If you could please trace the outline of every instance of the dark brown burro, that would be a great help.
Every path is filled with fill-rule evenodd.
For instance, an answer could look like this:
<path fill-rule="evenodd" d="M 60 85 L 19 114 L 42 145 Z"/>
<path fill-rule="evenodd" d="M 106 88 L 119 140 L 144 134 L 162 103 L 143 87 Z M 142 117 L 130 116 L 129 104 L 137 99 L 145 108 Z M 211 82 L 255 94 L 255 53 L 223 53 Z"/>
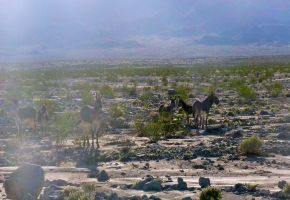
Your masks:
<path fill-rule="evenodd" d="M 44 184 L 44 171 L 41 166 L 30 164 L 25 164 L 20 167 L 10 174 L 9 178 L 5 180 L 4 185 L 5 190 L 7 197 L 8 198 L 14 200 L 21 200 L 26 196 L 30 196 L 36 199 L 39 195 L 41 191 Z"/>

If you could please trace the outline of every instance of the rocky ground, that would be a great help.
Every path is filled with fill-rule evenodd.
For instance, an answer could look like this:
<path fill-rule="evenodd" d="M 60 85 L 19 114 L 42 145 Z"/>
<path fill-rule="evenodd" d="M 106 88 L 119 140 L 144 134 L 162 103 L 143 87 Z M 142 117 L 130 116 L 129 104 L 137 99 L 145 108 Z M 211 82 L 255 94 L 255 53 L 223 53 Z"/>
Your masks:
<path fill-rule="evenodd" d="M 247 103 L 241 102 L 236 92 L 222 90 L 217 90 L 217 94 L 220 98 L 220 104 L 212 109 L 210 116 L 210 124 L 208 129 L 197 134 L 195 129 L 191 129 L 187 135 L 181 138 L 164 139 L 152 144 L 147 137 L 136 137 L 136 131 L 131 126 L 137 114 L 147 116 L 150 111 L 157 109 L 158 102 L 165 99 L 164 93 L 155 95 L 149 107 L 139 106 L 138 97 L 126 97 L 105 98 L 104 103 L 104 109 L 107 114 L 111 105 L 119 103 L 126 106 L 126 111 L 120 122 L 123 127 L 111 127 L 100 137 L 100 150 L 84 149 L 77 144 L 74 135 L 67 138 L 62 145 L 57 145 L 48 137 L 32 136 L 28 130 L 24 141 L 20 143 L 15 137 L 15 128 L 9 116 L 0 120 L 0 132 L 0 191 L 1 199 L 7 199 L 2 183 L 18 166 L 24 163 L 32 163 L 42 166 L 45 172 L 45 183 L 39 198 L 43 200 L 62 200 L 68 190 L 75 188 L 84 190 L 89 193 L 97 199 L 198 199 L 202 190 L 210 185 L 220 188 L 222 192 L 222 199 L 228 200 L 269 199 L 282 199 L 281 191 L 286 181 L 290 183 L 290 113 L 289 97 L 281 97 L 272 98 L 265 94 L 265 90 L 259 90 L 259 100 L 254 103 Z M 255 134 L 264 142 L 260 156 L 243 156 L 238 151 L 238 147 L 241 142 Z M 55 99 L 62 105 L 61 111 L 77 111 L 81 105 L 77 99 L 81 97 L 75 95 L 72 102 L 68 102 L 60 97 Z M 135 81 L 140 81 L 137 90 L 141 90 L 148 86 L 148 77 L 134 77 Z M 289 92 L 290 78 L 281 79 L 275 78 L 284 84 L 285 90 Z M 107 81 L 103 83 L 117 86 L 121 83 Z M 205 94 L 199 93 L 194 97 L 204 98 Z M 93 82 L 97 80 L 87 78 L 85 82 Z M 125 82 L 127 77 L 122 77 L 118 81 Z M 74 79 L 75 83 L 83 79 Z M 187 102 L 192 102 L 194 98 L 190 98 Z M 206 81 L 200 84 L 207 85 Z M 196 77 L 195 81 L 200 81 Z"/>

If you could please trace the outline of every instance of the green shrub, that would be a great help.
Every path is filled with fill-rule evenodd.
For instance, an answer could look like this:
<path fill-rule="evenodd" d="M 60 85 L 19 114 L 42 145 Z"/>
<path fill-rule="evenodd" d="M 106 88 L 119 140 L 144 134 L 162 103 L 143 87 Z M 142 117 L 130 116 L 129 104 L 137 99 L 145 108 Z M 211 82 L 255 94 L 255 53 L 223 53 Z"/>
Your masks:
<path fill-rule="evenodd" d="M 163 138 L 182 137 L 185 133 L 186 135 L 186 130 L 182 122 L 184 121 L 180 118 L 176 118 L 178 119 L 171 120 L 171 115 L 168 113 L 161 113 L 159 117 L 155 120 L 146 124 L 143 125 L 139 124 L 140 126 L 141 131 L 143 131 L 142 135 L 149 138 L 151 142 L 156 142 Z"/>
<path fill-rule="evenodd" d="M 151 100 L 154 95 L 151 91 L 147 91 L 145 92 L 140 96 L 140 100 L 144 102 L 147 102 Z"/>
<path fill-rule="evenodd" d="M 82 185 L 82 189 L 83 189 L 85 193 L 90 193 L 95 191 L 96 189 L 96 183 L 94 182 L 89 182 L 87 183 L 83 183 Z"/>
<path fill-rule="evenodd" d="M 168 81 L 167 77 L 163 76 L 162 78 L 161 76 L 161 81 L 163 86 L 167 86 L 168 85 Z"/>
<path fill-rule="evenodd" d="M 65 200 L 94 200 L 94 197 L 92 197 L 88 194 L 82 191 L 78 190 L 74 190 L 70 192 L 69 193 L 67 197 L 65 197 Z"/>
<path fill-rule="evenodd" d="M 290 185 L 287 183 L 284 187 L 282 191 L 283 196 L 285 199 L 290 197 Z"/>
<path fill-rule="evenodd" d="M 283 90 L 283 86 L 280 82 L 276 82 L 276 83 L 266 86 L 268 93 L 273 97 L 277 97 L 281 94 Z"/>
<path fill-rule="evenodd" d="M 57 145 L 61 145 L 68 136 L 70 136 L 73 130 L 75 122 L 77 121 L 77 117 L 75 114 L 67 113 L 61 113 L 63 114 L 59 114 L 54 117 L 54 121 L 53 126 L 50 127 L 50 134 L 52 138 L 56 143 Z"/>
<path fill-rule="evenodd" d="M 123 88 L 122 86 L 121 91 L 125 94 L 129 96 L 133 96 L 137 95 L 137 89 L 136 84 L 132 84 L 134 85 L 123 85 Z"/>
<path fill-rule="evenodd" d="M 253 135 L 253 136 L 247 139 L 243 140 L 239 146 L 239 150 L 242 155 L 260 155 L 261 151 L 261 148 L 263 144 L 262 140 L 258 137 L 256 136 L 258 135 Z"/>
<path fill-rule="evenodd" d="M 114 96 L 114 92 L 112 88 L 113 87 L 111 87 L 107 85 L 103 86 L 102 86 L 99 91 L 100 91 L 101 94 L 106 98 L 113 98 Z"/>
<path fill-rule="evenodd" d="M 114 119 L 117 118 L 122 117 L 124 116 L 124 112 L 122 106 L 117 104 L 114 105 L 110 107 L 108 112 L 109 116 L 109 117 Z"/>
<path fill-rule="evenodd" d="M 222 199 L 222 195 L 221 190 L 215 187 L 209 187 L 205 189 L 201 192 L 200 199 L 201 200 L 220 200 Z"/>
<path fill-rule="evenodd" d="M 247 100 L 253 100 L 257 97 L 257 93 L 249 86 L 245 84 L 245 83 L 240 80 L 233 80 L 235 81 L 231 81 L 229 86 L 234 89 L 238 92 L 239 96 Z"/>
<path fill-rule="evenodd" d="M 259 184 L 246 184 L 247 189 L 252 192 L 256 191 L 256 189 L 258 185 Z"/>
<path fill-rule="evenodd" d="M 178 85 L 173 88 L 176 90 L 177 95 L 183 99 L 183 100 L 187 100 L 191 91 L 191 89 L 188 85 L 184 84 L 182 85 Z"/>
<path fill-rule="evenodd" d="M 245 85 L 242 85 L 242 86 L 238 88 L 238 92 L 240 96 L 248 100 L 253 100 L 257 97 L 257 93 L 250 87 Z"/>

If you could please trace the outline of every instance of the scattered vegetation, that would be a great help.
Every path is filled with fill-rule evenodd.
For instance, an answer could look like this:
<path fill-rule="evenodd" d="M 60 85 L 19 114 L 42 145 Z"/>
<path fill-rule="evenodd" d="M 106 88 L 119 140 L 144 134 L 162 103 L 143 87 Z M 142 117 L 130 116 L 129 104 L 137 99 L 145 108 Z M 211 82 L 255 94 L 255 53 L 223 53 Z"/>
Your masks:
<path fill-rule="evenodd" d="M 129 96 L 136 96 L 137 94 L 137 89 L 136 84 L 133 84 L 129 85 L 123 85 L 122 89 L 121 90 L 123 93 Z"/>
<path fill-rule="evenodd" d="M 231 82 L 230 87 L 234 88 L 238 93 L 240 97 L 244 98 L 246 100 L 252 100 L 256 99 L 257 95 L 257 94 L 253 88 L 247 85 L 243 82 L 240 80 L 235 80 Z"/>
<path fill-rule="evenodd" d="M 61 113 L 63 114 L 59 114 L 54 117 L 54 125 L 50 127 L 50 134 L 52 138 L 56 143 L 58 145 L 62 145 L 66 138 L 72 134 L 74 127 L 74 125 L 77 121 L 77 117 L 75 114 L 69 113 Z"/>
<path fill-rule="evenodd" d="M 262 140 L 256 135 L 254 135 L 249 138 L 244 140 L 243 140 L 239 146 L 239 150 L 242 155 L 260 155 L 261 153 L 261 148 L 263 144 Z"/>
<path fill-rule="evenodd" d="M 166 113 L 161 113 L 161 115 L 155 120 L 151 122 L 149 122 L 145 124 L 140 123 L 140 121 L 135 122 L 135 127 L 137 127 L 137 130 L 139 134 L 139 136 L 144 136 L 149 138 L 151 142 L 157 142 L 161 139 L 164 138 L 171 138 L 184 136 L 187 132 L 184 126 L 183 121 L 180 117 L 174 120 L 172 120 L 170 114 Z"/>
<path fill-rule="evenodd" d="M 105 86 L 102 86 L 99 90 L 102 95 L 106 98 L 112 98 L 114 97 L 114 93 L 113 88 L 107 85 L 103 85 Z"/>
<path fill-rule="evenodd" d="M 191 89 L 187 84 L 184 84 L 180 85 L 174 86 L 174 88 L 176 91 L 177 95 L 183 99 L 183 100 L 187 100 L 189 97 L 190 92 L 191 94 Z"/>
<path fill-rule="evenodd" d="M 221 200 L 222 198 L 222 194 L 221 190 L 215 187 L 209 187 L 205 189 L 201 192 L 200 199 L 201 200 Z"/>
<path fill-rule="evenodd" d="M 64 200 L 92 200 L 96 199 L 85 192 L 80 190 L 73 190 L 69 192 L 67 198 L 66 196 Z"/>
<path fill-rule="evenodd" d="M 273 97 L 277 97 L 281 94 L 282 94 L 283 89 L 283 85 L 279 82 L 276 82 L 272 84 L 266 86 L 268 93 Z"/>
<path fill-rule="evenodd" d="M 286 183 L 283 189 L 282 192 L 283 197 L 286 199 L 290 197 L 290 186 L 288 182 L 287 185 Z"/>

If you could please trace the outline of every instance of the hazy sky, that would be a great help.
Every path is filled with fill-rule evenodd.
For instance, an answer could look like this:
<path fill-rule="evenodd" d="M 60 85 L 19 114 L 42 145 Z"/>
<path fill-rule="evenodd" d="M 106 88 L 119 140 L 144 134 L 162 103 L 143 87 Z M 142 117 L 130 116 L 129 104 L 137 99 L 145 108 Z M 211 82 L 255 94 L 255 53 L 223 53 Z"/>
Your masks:
<path fill-rule="evenodd" d="M 167 57 L 190 57 L 204 55 L 218 55 L 272 54 L 289 53 L 290 35 L 290 1 L 286 0 L 0 0 L 0 56 L 1 60 L 24 57 L 56 57 L 60 58 L 81 57 L 150 57 L 154 56 Z"/>

